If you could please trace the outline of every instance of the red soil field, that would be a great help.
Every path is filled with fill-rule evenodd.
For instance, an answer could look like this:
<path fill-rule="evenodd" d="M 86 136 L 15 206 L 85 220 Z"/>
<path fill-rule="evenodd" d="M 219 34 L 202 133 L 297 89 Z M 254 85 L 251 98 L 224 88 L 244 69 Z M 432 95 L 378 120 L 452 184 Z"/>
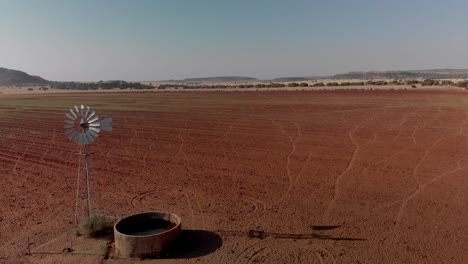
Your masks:
<path fill-rule="evenodd" d="M 92 184 L 93 206 L 107 215 L 121 217 L 145 211 L 168 210 L 181 216 L 184 229 L 208 231 L 211 235 L 200 246 L 205 253 L 147 261 L 159 263 L 468 263 L 468 93 L 461 91 L 411 91 L 197 92 L 149 93 L 98 93 L 0 96 L 0 263 L 127 263 L 139 260 L 104 259 L 97 255 L 50 254 L 25 256 L 28 237 L 33 252 L 60 253 L 73 235 L 78 148 L 64 137 L 62 124 L 66 110 L 76 104 L 88 104 L 102 117 L 113 115 L 113 133 L 102 132 L 91 149 L 96 153 L 91 160 L 97 180 Z M 256 230 L 263 238 L 248 237 L 249 230 Z"/>

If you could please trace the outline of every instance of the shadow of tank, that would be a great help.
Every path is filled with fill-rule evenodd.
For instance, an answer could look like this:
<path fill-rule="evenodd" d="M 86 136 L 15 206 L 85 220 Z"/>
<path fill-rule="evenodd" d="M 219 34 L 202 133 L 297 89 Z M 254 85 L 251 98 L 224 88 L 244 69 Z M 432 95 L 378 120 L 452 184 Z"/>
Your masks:
<path fill-rule="evenodd" d="M 181 218 L 175 214 L 168 212 L 147 212 L 127 217 L 117 222 L 114 227 L 115 251 L 116 257 L 129 258 L 147 258 L 158 257 L 169 251 L 175 246 L 175 242 L 181 231 Z"/>

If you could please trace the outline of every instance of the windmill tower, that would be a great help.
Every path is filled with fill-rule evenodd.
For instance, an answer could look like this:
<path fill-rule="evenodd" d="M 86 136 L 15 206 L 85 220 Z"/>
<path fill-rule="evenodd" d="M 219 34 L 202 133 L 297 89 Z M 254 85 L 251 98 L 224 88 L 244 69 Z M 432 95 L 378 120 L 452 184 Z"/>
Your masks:
<path fill-rule="evenodd" d="M 100 120 L 94 111 L 88 106 L 81 105 L 80 107 L 75 106 L 69 110 L 64 121 L 65 134 L 71 141 L 79 146 L 79 161 L 76 194 L 75 217 L 76 222 L 78 218 L 79 201 L 83 199 L 86 201 L 86 209 L 85 213 L 86 217 L 91 216 L 92 212 L 91 198 L 90 181 L 93 177 L 89 162 L 93 152 L 89 151 L 89 145 L 96 140 L 100 131 L 103 130 L 111 132 L 112 130 L 112 117 L 108 117 Z"/>

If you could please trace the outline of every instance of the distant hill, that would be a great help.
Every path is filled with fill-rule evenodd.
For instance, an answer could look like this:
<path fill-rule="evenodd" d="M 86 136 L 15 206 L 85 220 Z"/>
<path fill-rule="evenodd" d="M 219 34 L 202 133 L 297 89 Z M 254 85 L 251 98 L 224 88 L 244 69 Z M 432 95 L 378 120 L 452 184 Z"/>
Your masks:
<path fill-rule="evenodd" d="M 271 80 L 271 81 L 276 82 L 295 82 L 306 81 L 319 79 L 321 77 L 279 77 L 281 78 L 276 78 Z"/>
<path fill-rule="evenodd" d="M 38 76 L 33 76 L 21 71 L 4 68 L 0 68 L 0 85 L 4 86 L 27 85 L 40 85 L 47 84 L 50 82 Z"/>
<path fill-rule="evenodd" d="M 171 80 L 172 82 L 193 83 L 215 83 L 236 83 L 261 81 L 264 82 L 303 82 L 312 80 L 329 79 L 359 79 L 363 80 L 378 79 L 415 79 L 419 78 L 428 79 L 468 79 L 468 69 L 430 69 L 426 70 L 385 71 L 359 71 L 333 75 L 334 76 L 319 76 L 287 77 L 276 78 L 269 80 L 261 80 L 256 78 L 241 76 L 225 76 L 194 78 L 188 78 L 181 80 Z M 107 89 L 113 85 L 118 88 L 149 89 L 150 86 L 134 83 L 121 81 L 107 82 L 55 82 L 46 80 L 38 76 L 30 75 L 24 72 L 0 67 L 0 86 L 16 86 L 39 85 L 48 85 L 62 89 Z"/>
<path fill-rule="evenodd" d="M 258 79 L 250 77 L 238 76 L 221 76 L 217 77 L 212 77 L 192 78 L 188 78 L 181 80 L 184 82 L 241 82 L 254 81 L 258 80 Z"/>
<path fill-rule="evenodd" d="M 380 71 L 358 72 L 351 72 L 342 74 L 338 74 L 330 77 L 330 78 L 335 79 L 399 79 L 422 78 L 439 79 L 462 78 L 468 78 L 468 69 L 431 69 L 429 70 L 419 70 L 397 71 Z"/>

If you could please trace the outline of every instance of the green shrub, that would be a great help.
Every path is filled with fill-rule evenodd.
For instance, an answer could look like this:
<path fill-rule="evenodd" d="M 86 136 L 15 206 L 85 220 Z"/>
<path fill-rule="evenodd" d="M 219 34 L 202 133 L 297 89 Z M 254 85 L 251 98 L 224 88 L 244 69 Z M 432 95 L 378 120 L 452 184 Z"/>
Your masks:
<path fill-rule="evenodd" d="M 417 80 L 407 80 L 406 83 L 408 85 L 418 84 L 420 82 Z"/>
<path fill-rule="evenodd" d="M 464 80 L 466 81 L 461 81 L 457 83 L 458 88 L 459 87 L 466 88 L 468 87 L 468 81 Z"/>
<path fill-rule="evenodd" d="M 373 83 L 375 84 L 373 85 L 380 85 L 378 86 L 382 85 L 386 85 L 389 84 L 385 81 L 377 81 Z"/>
<path fill-rule="evenodd" d="M 441 85 L 444 85 L 449 86 L 454 85 L 454 82 L 453 82 L 449 80 L 442 80 L 441 83 Z"/>
<path fill-rule="evenodd" d="M 107 220 L 105 216 L 93 214 L 92 215 L 88 217 L 80 224 L 78 232 L 89 237 L 98 237 L 106 235 L 111 233 L 113 228 L 113 223 Z"/>
<path fill-rule="evenodd" d="M 433 86 L 435 83 L 435 81 L 431 79 L 426 79 L 420 84 L 423 86 Z"/>

